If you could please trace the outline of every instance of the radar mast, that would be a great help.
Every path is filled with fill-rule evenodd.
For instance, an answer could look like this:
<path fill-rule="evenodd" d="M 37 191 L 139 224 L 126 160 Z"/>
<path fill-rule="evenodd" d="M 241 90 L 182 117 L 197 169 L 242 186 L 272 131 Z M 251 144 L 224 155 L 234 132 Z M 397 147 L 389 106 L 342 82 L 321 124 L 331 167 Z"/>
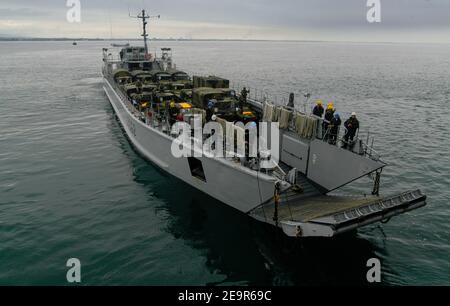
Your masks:
<path fill-rule="evenodd" d="M 145 9 L 143 9 L 141 13 L 137 16 L 131 16 L 129 17 L 141 19 L 142 20 L 143 32 L 141 36 L 143 37 L 144 41 L 145 52 L 146 56 L 149 54 L 148 49 L 148 42 L 147 44 L 148 37 L 149 35 L 147 31 L 148 19 L 152 19 L 155 18 L 159 19 L 160 17 L 160 15 L 155 16 L 151 16 L 146 13 Z"/>

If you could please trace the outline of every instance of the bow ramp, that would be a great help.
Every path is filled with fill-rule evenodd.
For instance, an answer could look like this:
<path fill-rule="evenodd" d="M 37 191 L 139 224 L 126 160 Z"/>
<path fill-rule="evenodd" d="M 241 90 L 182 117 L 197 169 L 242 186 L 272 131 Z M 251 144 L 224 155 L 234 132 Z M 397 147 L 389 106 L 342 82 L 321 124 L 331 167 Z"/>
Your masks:
<path fill-rule="evenodd" d="M 296 199 L 294 195 L 288 195 L 279 203 L 272 202 L 261 206 L 250 212 L 250 216 L 260 221 L 272 224 L 282 229 L 287 236 L 294 237 L 332 237 L 366 225 L 381 221 L 387 221 L 394 216 L 425 206 L 426 196 L 419 190 L 402 193 L 395 196 L 383 198 L 375 197 L 356 198 L 350 197 L 331 196 L 321 195 L 304 198 Z"/>

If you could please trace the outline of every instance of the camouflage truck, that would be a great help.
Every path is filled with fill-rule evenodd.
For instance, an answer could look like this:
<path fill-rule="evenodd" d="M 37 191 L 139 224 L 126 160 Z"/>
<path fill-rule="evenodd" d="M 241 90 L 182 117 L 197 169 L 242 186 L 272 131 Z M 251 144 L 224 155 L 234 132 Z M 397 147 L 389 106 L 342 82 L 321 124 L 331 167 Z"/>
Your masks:
<path fill-rule="evenodd" d="M 170 73 L 163 71 L 155 71 L 157 72 L 152 72 L 153 80 L 153 82 L 159 86 L 158 90 L 161 91 L 166 91 L 170 90 L 170 86 L 172 83 L 172 77 Z"/>
<path fill-rule="evenodd" d="M 153 77 L 153 81 L 156 83 L 165 82 L 172 82 L 172 77 L 170 73 L 163 71 L 155 71 L 157 72 L 152 72 Z"/>
<path fill-rule="evenodd" d="M 206 110 L 211 117 L 214 114 L 228 121 L 239 121 L 245 124 L 249 122 L 258 120 L 258 114 L 249 106 L 245 106 L 241 109 L 239 106 L 239 101 L 234 90 L 230 89 L 216 88 L 203 87 L 201 88 L 194 88 L 192 92 L 192 104 L 196 107 Z"/>
<path fill-rule="evenodd" d="M 193 92 L 193 90 L 191 89 L 182 89 L 178 94 L 178 95 L 180 99 L 185 101 L 192 102 Z"/>
<path fill-rule="evenodd" d="M 177 121 L 182 121 L 176 118 L 181 114 L 181 119 L 192 110 L 192 105 L 188 102 L 179 99 L 174 93 L 170 92 L 159 92 L 155 94 L 154 99 L 152 105 L 153 111 L 160 115 L 166 113 L 169 115 L 169 121 L 171 125 Z"/>
<path fill-rule="evenodd" d="M 183 90 L 187 88 L 185 84 L 181 83 L 170 83 L 168 86 L 170 91 L 179 96 L 182 90 Z"/>
<path fill-rule="evenodd" d="M 192 103 L 195 107 L 206 110 L 209 114 L 209 118 L 213 113 L 227 120 L 233 120 L 236 116 L 236 112 L 237 100 L 233 97 L 228 95 L 224 89 L 218 88 L 202 87 L 200 88 L 194 88 L 192 92 Z"/>
<path fill-rule="evenodd" d="M 182 83 L 191 82 L 191 79 L 188 74 L 182 71 L 173 71 L 171 72 L 172 80 L 173 82 L 177 82 Z"/>
<path fill-rule="evenodd" d="M 177 102 L 180 100 L 171 92 L 157 92 L 154 97 L 154 102 L 158 104 L 158 103 L 173 102 Z"/>
<path fill-rule="evenodd" d="M 148 84 L 153 83 L 153 75 L 147 71 L 140 70 L 136 70 L 131 72 L 132 76 L 134 82 L 140 82 L 144 84 Z"/>
<path fill-rule="evenodd" d="M 142 93 L 145 94 L 152 94 L 156 92 L 158 88 L 158 86 L 154 84 L 143 84 L 142 87 Z"/>
<path fill-rule="evenodd" d="M 130 84 L 125 84 L 122 86 L 123 90 L 126 94 L 129 98 L 130 97 L 134 94 L 138 94 L 139 93 L 139 89 L 137 85 L 133 83 L 128 83 Z"/>
<path fill-rule="evenodd" d="M 134 100 L 139 103 L 147 103 L 153 101 L 157 90 L 157 86 L 152 84 L 143 84 L 140 90 L 141 91 L 139 91 L 135 93 L 131 93 L 130 97 Z"/>
<path fill-rule="evenodd" d="M 262 117 L 260 111 L 256 110 L 248 104 L 238 103 L 237 104 L 240 108 L 236 115 L 237 119 L 236 120 L 244 123 L 253 122 L 251 121 L 258 122 Z M 234 89 L 223 89 L 224 93 L 230 98 L 232 98 L 236 100 L 236 101 L 240 101 Z"/>
<path fill-rule="evenodd" d="M 186 89 L 192 89 L 193 87 L 193 83 L 189 75 L 186 73 L 182 71 L 174 71 L 172 72 L 171 73 L 172 77 L 172 81 L 177 84 L 184 84 Z"/>
<path fill-rule="evenodd" d="M 131 78 L 132 76 L 130 72 L 128 70 L 124 69 L 117 69 L 115 70 L 114 70 L 112 75 L 113 75 L 114 80 L 117 82 L 118 79 L 121 78 Z"/>
<path fill-rule="evenodd" d="M 191 103 L 192 101 L 192 89 L 188 89 L 185 84 L 173 83 L 168 86 L 169 88 L 170 89 L 166 91 L 172 92 L 180 101 L 188 102 Z"/>
<path fill-rule="evenodd" d="M 225 88 L 229 88 L 230 83 L 229 80 L 214 76 L 202 77 L 204 76 L 194 76 L 193 79 L 193 87 L 195 88 L 199 88 L 208 87 L 216 89 Z"/>

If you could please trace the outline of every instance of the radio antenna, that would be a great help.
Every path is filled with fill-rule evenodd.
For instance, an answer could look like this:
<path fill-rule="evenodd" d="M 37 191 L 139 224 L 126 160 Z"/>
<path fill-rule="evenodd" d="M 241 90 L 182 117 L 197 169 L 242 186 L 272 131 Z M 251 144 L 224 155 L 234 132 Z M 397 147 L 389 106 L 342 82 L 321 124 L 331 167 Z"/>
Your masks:
<path fill-rule="evenodd" d="M 141 13 L 142 14 L 140 14 L 136 16 L 131 16 L 131 13 L 130 16 L 132 18 L 142 19 L 143 31 L 142 36 L 144 40 L 144 44 L 145 50 L 146 55 L 148 55 L 148 46 L 147 39 L 149 35 L 147 32 L 148 19 L 159 19 L 160 17 L 160 15 L 155 16 L 151 16 L 146 13 L 145 9 L 143 9 Z"/>

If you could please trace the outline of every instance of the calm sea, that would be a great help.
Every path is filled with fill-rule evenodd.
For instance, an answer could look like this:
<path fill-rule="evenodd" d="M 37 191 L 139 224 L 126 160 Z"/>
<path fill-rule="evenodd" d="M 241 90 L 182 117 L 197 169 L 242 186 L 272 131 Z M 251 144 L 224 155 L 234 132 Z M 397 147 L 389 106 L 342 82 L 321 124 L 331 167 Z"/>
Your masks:
<path fill-rule="evenodd" d="M 367 259 L 375 257 L 381 259 L 384 285 L 450 285 L 450 120 L 450 45 L 251 42 L 156 42 L 151 48 L 172 47 L 178 68 L 202 74 L 218 74 L 251 87 L 254 94 L 265 92 L 277 94 L 280 103 L 287 98 L 287 92 L 310 92 L 315 100 L 333 101 L 345 118 L 352 111 L 358 112 L 363 131 L 370 131 L 375 137 L 375 146 L 389 165 L 382 179 L 382 191 L 385 195 L 420 187 L 429 197 L 427 207 L 395 218 L 385 225 L 373 225 L 332 240 L 292 241 L 161 172 L 136 154 L 121 131 L 102 89 L 101 76 L 101 50 L 110 43 L 98 42 L 80 42 L 76 47 L 70 42 L 1 42 L 0 47 L 0 285 L 66 285 L 66 261 L 70 258 L 79 258 L 82 265 L 82 282 L 86 285 L 267 285 L 366 284 Z M 370 192 L 371 182 L 364 180 L 345 188 L 342 193 L 362 194 Z"/>

